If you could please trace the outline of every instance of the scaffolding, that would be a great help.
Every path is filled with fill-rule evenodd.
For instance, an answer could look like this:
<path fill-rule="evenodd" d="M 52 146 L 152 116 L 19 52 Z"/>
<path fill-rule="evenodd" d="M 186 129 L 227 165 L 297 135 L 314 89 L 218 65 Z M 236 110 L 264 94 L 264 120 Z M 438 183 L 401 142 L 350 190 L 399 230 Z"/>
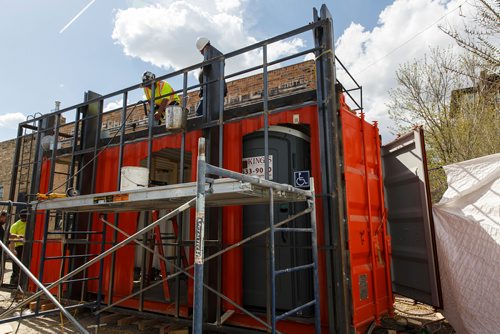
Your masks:
<path fill-rule="evenodd" d="M 32 229 L 27 229 L 26 244 L 41 244 L 41 256 L 37 279 L 45 286 L 18 305 L 20 307 L 38 299 L 45 292 L 65 284 L 69 296 L 81 295 L 81 301 L 86 299 L 85 287 L 90 280 L 98 282 L 94 300 L 76 303 L 63 308 L 87 307 L 96 313 L 98 326 L 101 312 L 116 309 L 124 300 L 139 296 L 138 312 L 144 312 L 144 292 L 169 280 L 174 280 L 174 310 L 169 319 L 192 326 L 195 333 L 201 333 L 202 329 L 219 331 L 223 327 L 222 300 L 260 323 L 260 328 L 275 333 L 277 322 L 308 308 L 314 308 L 314 326 L 317 334 L 321 332 L 318 278 L 318 247 L 316 235 L 316 213 L 327 220 L 344 220 L 341 177 L 342 173 L 337 107 L 340 94 L 344 92 L 353 99 L 359 111 L 364 107 L 351 96 L 353 90 L 345 89 L 336 79 L 332 19 L 325 5 L 319 12 L 314 8 L 312 23 L 283 34 L 230 53 L 207 58 L 201 63 L 158 77 L 156 81 L 182 76 L 183 88 L 170 94 L 182 94 L 182 107 L 186 109 L 188 93 L 203 87 L 205 96 L 202 101 L 203 116 L 189 119 L 185 130 L 181 134 L 178 175 L 181 183 L 126 191 L 116 191 L 96 194 L 95 184 L 99 155 L 112 146 L 118 148 L 116 189 L 120 189 L 125 144 L 139 140 L 147 141 L 147 168 L 151 171 L 154 140 L 169 134 L 162 128 L 154 126 L 153 112 L 148 114 L 147 129 L 134 132 L 128 131 L 126 124 L 130 116 L 144 102 L 128 105 L 129 93 L 143 86 L 136 85 L 102 96 L 89 91 L 85 96 L 85 102 L 28 120 L 19 125 L 9 198 L 13 199 L 19 196 L 18 177 L 25 166 L 23 144 L 29 136 L 34 152 L 29 153 L 31 180 L 24 195 L 28 197 L 39 192 L 44 177 L 48 196 L 64 189 L 68 197 L 40 201 L 30 198 L 32 214 L 28 226 L 34 227 L 37 215 L 44 215 L 43 240 L 34 240 Z M 322 194 L 314 194 L 314 188 L 305 190 L 269 181 L 269 118 L 272 114 L 307 106 L 318 106 L 322 170 L 333 175 L 321 179 Z M 221 255 L 254 239 L 268 235 L 268 284 L 266 317 L 255 315 L 221 293 L 222 269 Z M 253 117 L 264 117 L 264 179 L 223 169 L 224 125 Z M 139 290 L 117 301 L 113 295 L 115 278 L 116 250 L 133 241 L 146 252 L 153 253 L 176 271 L 147 287 L 142 280 Z M 347 300 L 348 273 L 344 248 L 333 245 L 345 242 L 345 226 L 336 223 L 325 236 L 326 270 L 327 280 L 338 283 L 328 289 L 328 323 L 331 331 L 349 327 L 349 304 Z M 269 227 L 224 249 L 221 238 L 223 225 L 221 213 L 209 223 L 216 229 L 215 238 L 206 238 L 206 207 L 267 204 Z M 312 95 L 303 95 L 285 100 L 269 97 L 268 70 L 271 66 L 310 54 L 316 55 L 316 87 Z M 276 311 L 276 277 L 303 270 L 310 272 L 313 278 L 314 298 L 305 304 L 282 313 Z M 257 70 L 262 71 L 262 101 L 254 108 L 243 107 L 224 111 L 224 80 L 234 78 Z M 277 268 L 275 261 L 275 232 L 304 233 L 311 235 L 311 262 L 292 268 Z M 170 219 L 178 219 L 179 231 L 171 245 L 175 247 L 174 261 L 149 247 L 141 236 Z M 313 33 L 315 44 L 312 48 L 275 60 L 268 60 L 268 45 L 309 31 Z M 130 235 L 118 227 L 120 212 L 153 210 L 172 210 L 167 214 L 146 224 L 144 228 Z M 186 134 L 191 131 L 202 131 L 198 151 L 197 182 L 186 183 L 185 166 Z M 121 125 L 110 138 L 103 138 L 101 126 L 104 113 L 104 99 L 122 99 Z M 225 76 L 224 61 L 254 51 L 262 52 L 262 64 Z M 181 275 L 194 279 L 193 317 L 191 321 L 181 305 Z M 277 203 L 304 202 L 308 208 L 283 221 L 275 222 L 273 207 Z M 216 296 L 216 323 L 208 323 L 203 316 L 204 301 L 203 294 L 204 288 Z M 181 233 L 186 219 L 181 213 L 196 207 L 195 240 L 184 240 Z M 62 260 L 61 268 L 68 267 L 68 273 L 61 272 L 60 278 L 52 282 L 44 282 L 44 265 L 51 260 Z M 218 70 L 198 85 L 188 86 L 189 73 L 208 66 Z M 64 247 L 59 257 L 46 257 L 47 245 L 51 236 L 62 238 Z M 185 247 L 194 247 L 194 263 L 185 267 L 181 255 Z M 310 216 L 310 227 L 288 227 L 287 223 L 304 216 Z M 213 267 L 217 275 L 206 285 L 203 275 L 205 265 Z M 103 258 L 111 256 L 108 282 L 103 282 Z M 21 319 L 26 316 L 6 317 L 13 313 L 13 308 L 0 315 L 0 323 Z M 87 268 L 99 264 L 98 274 L 89 278 Z M 155 103 L 155 83 L 151 87 L 151 100 L 147 102 L 152 110 Z M 95 212 L 99 214 L 102 231 L 93 226 Z M 98 243 L 101 254 L 91 254 L 90 245 Z M 322 212 L 316 212 L 316 196 L 321 197 Z M 74 121 L 65 124 L 62 116 L 72 113 Z M 106 242 L 106 227 L 112 230 L 112 242 Z M 215 249 L 213 254 L 203 255 L 207 244 Z M 103 284 L 108 286 L 108 299 L 103 301 Z M 55 222 L 62 221 L 58 229 L 48 228 Z M 22 261 L 26 264 L 31 254 L 25 252 Z M 42 176 L 42 166 L 48 167 L 48 175 Z M 32 316 L 48 314 L 37 309 Z M 145 275 L 145 264 L 143 260 L 140 275 Z M 104 214 L 112 214 L 114 219 L 111 223 Z M 362 91 L 354 80 L 355 90 Z M 101 241 L 90 241 L 98 235 Z"/>

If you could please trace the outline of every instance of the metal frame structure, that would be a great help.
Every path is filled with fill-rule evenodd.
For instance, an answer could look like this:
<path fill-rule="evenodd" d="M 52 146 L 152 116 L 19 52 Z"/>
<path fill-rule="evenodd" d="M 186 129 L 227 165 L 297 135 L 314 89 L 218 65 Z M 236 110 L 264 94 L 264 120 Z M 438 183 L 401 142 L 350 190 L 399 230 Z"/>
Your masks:
<path fill-rule="evenodd" d="M 74 276 L 113 253 L 130 242 L 151 230 L 157 225 L 196 205 L 196 226 L 194 276 L 193 333 L 202 334 L 203 322 L 203 291 L 204 287 L 240 310 L 276 333 L 276 322 L 294 314 L 307 307 L 314 305 L 316 334 L 321 332 L 319 308 L 318 261 L 314 196 L 314 191 L 308 191 L 223 169 L 206 163 L 205 158 L 205 139 L 200 137 L 198 164 L 198 175 L 195 196 L 174 210 L 122 241 L 54 282 L 44 287 L 23 264 L 22 269 L 43 290 L 34 294 L 15 307 L 3 313 L 2 318 L 17 309 L 35 300 L 44 293 L 49 293 L 51 301 L 56 300 L 48 291 L 66 282 Z M 219 292 L 203 282 L 203 269 L 204 263 L 254 239 L 264 233 L 269 233 L 271 241 L 270 253 L 271 263 L 271 293 L 272 299 L 270 324 L 268 324 Z M 205 205 L 244 205 L 267 202 L 271 209 L 275 202 L 300 201 L 307 201 L 309 208 L 290 219 L 274 224 L 273 210 L 269 209 L 270 227 L 254 235 L 209 257 L 204 257 Z M 280 315 L 276 314 L 275 296 L 276 292 L 275 279 L 277 275 L 308 269 L 312 269 L 314 288 L 314 299 L 307 303 Z M 305 265 L 277 270 L 274 264 L 274 232 L 285 231 L 299 233 L 311 233 L 313 262 Z M 37 203 L 38 209 L 61 209 L 65 211 L 91 212 L 97 209 L 101 212 L 115 211 L 115 206 L 98 203 L 90 204 L 86 198 L 70 197 L 63 199 Z M 146 188 L 144 191 L 136 191 L 137 200 L 131 199 L 126 206 L 121 206 L 121 210 L 137 210 L 137 205 L 153 205 L 158 198 L 149 198 L 149 192 Z M 192 187 L 187 187 L 183 184 L 176 186 L 179 190 L 170 189 L 162 193 L 171 195 L 161 199 L 182 198 L 193 195 Z M 281 226 L 305 214 L 311 214 L 311 228 L 286 228 Z M 178 273 L 165 277 L 166 281 L 182 274 L 193 277 L 188 271 L 193 266 L 182 268 L 176 266 Z M 207 175 L 217 175 L 226 179 L 219 179 L 218 184 L 226 187 L 213 187 L 214 181 L 207 182 Z M 122 300 L 96 311 L 97 315 L 134 295 L 130 295 Z M 138 241 L 139 245 L 148 251 L 155 253 L 154 249 L 148 248 Z M 74 319 L 70 318 L 82 332 L 87 333 Z M 123 234 L 125 233 L 101 218 L 108 225 Z M 65 308 L 58 303 L 56 305 L 66 314 Z M 158 254 L 162 260 L 167 261 L 165 257 Z M 236 200 L 233 195 L 241 195 Z M 2 242 L 2 248 L 8 249 Z M 96 304 L 100 306 L 100 299 Z M 209 200 L 205 200 L 206 195 Z M 20 261 L 16 258 L 16 263 Z"/>
<path fill-rule="evenodd" d="M 130 191 L 129 200 L 117 203 L 94 203 L 95 182 L 99 155 L 109 147 L 119 147 L 117 181 L 119 190 L 125 143 L 141 138 L 148 141 L 147 168 L 151 169 L 154 140 L 165 134 L 163 129 L 154 127 L 153 113 L 149 113 L 148 129 L 137 134 L 127 132 L 126 122 L 134 110 L 142 101 L 130 107 L 127 103 L 130 92 L 143 87 L 136 85 L 102 96 L 90 92 L 86 94 L 85 102 L 28 120 L 19 125 L 10 193 L 11 200 L 17 197 L 16 185 L 23 164 L 20 160 L 24 139 L 28 136 L 36 138 L 31 171 L 30 194 L 36 194 L 40 188 L 42 164 L 50 160 L 47 195 L 62 188 L 69 193 L 74 189 L 87 189 L 79 196 L 32 203 L 33 212 L 46 211 L 43 240 L 34 240 L 28 231 L 26 237 L 28 244 L 42 243 L 42 256 L 39 271 L 42 283 L 46 250 L 51 218 L 54 211 L 63 210 L 65 220 L 69 219 L 69 212 L 76 213 L 74 221 L 59 233 L 74 240 L 75 245 L 67 248 L 61 258 L 70 268 L 69 273 L 46 286 L 48 290 L 64 282 L 70 287 L 70 293 L 81 292 L 83 298 L 87 268 L 101 260 L 99 277 L 102 277 L 102 258 L 111 254 L 111 269 L 108 283 L 99 280 L 96 301 L 90 304 L 100 313 L 113 307 L 124 299 L 113 303 L 114 270 L 116 261 L 116 250 L 168 219 L 177 216 L 182 229 L 182 212 L 196 204 L 195 271 L 195 289 L 193 327 L 197 334 L 207 324 L 203 322 L 203 286 L 216 295 L 216 324 L 221 325 L 222 299 L 241 310 L 272 331 L 276 331 L 276 322 L 314 304 L 316 330 L 319 334 L 319 294 L 316 273 L 314 283 L 314 301 L 278 316 L 275 310 L 275 277 L 292 271 L 310 269 L 317 272 L 317 247 L 315 219 L 314 190 L 306 191 L 268 181 L 269 131 L 269 116 L 287 109 L 273 106 L 268 90 L 268 70 L 271 66 L 312 53 L 316 54 L 316 101 L 307 101 L 301 105 L 317 105 L 321 139 L 321 169 L 332 173 L 322 179 L 322 194 L 315 194 L 321 198 L 323 220 L 333 222 L 325 234 L 328 316 L 329 332 L 346 332 L 350 324 L 350 309 L 347 294 L 349 283 L 347 257 L 345 250 L 345 225 L 340 140 L 338 114 L 338 96 L 341 92 L 352 93 L 336 83 L 332 17 L 324 5 L 319 12 L 314 8 L 313 22 L 283 34 L 180 70 L 158 77 L 156 81 L 182 76 L 183 88 L 172 93 L 182 93 L 182 107 L 186 107 L 188 92 L 216 83 L 222 93 L 225 80 L 258 70 L 263 72 L 262 110 L 257 112 L 241 111 L 235 114 L 225 115 L 223 96 L 206 96 L 203 100 L 204 118 L 188 120 L 187 128 L 181 135 L 179 178 L 181 184 Z M 220 213 L 217 221 L 212 221 L 207 225 L 217 224 L 218 240 L 204 240 L 205 207 L 251 203 L 269 203 L 269 228 L 262 232 L 269 234 L 267 322 L 249 313 L 220 293 L 221 287 L 221 261 L 210 264 L 217 273 L 215 288 L 203 284 L 203 268 L 208 261 L 229 250 L 222 248 L 221 232 L 222 226 Z M 258 179 L 223 169 L 223 125 L 254 116 L 263 116 L 264 124 L 265 179 Z M 313 263 L 292 269 L 276 269 L 274 261 L 274 232 L 283 231 L 312 234 Z M 212 129 L 213 138 L 209 137 L 207 147 L 213 148 L 212 140 L 218 144 L 218 161 L 203 161 L 203 154 L 199 154 L 197 183 L 186 184 L 184 175 L 186 131 Z M 188 86 L 189 73 L 202 67 L 217 64 L 252 51 L 262 51 L 262 64 L 226 76 L 222 65 L 214 78 L 198 85 Z M 118 212 L 150 210 L 153 204 L 158 208 L 177 208 L 121 242 L 117 242 L 120 231 Z M 308 201 L 309 207 L 303 214 L 311 213 L 311 228 L 293 230 L 282 226 L 291 220 L 274 223 L 272 208 L 277 201 Z M 92 215 L 93 211 L 114 213 L 114 222 L 101 221 L 114 230 L 111 246 L 102 238 L 102 254 L 92 257 L 88 251 L 89 240 L 81 238 L 97 232 L 92 229 Z M 315 44 L 313 48 L 272 61 L 268 59 L 268 45 L 309 31 L 313 33 Z M 111 138 L 101 138 L 101 122 L 104 111 L 104 101 L 111 98 L 124 100 L 121 110 L 121 126 Z M 183 269 L 179 255 L 173 267 L 178 271 L 164 279 L 175 279 L 175 320 L 180 318 L 180 274 L 190 277 L 189 267 Z M 139 296 L 139 311 L 143 311 L 144 291 L 162 282 L 157 282 L 127 297 Z M 218 118 L 210 120 L 207 116 L 207 99 L 217 108 Z M 180 254 L 182 247 L 194 246 L 179 235 L 175 243 L 176 253 Z M 216 252 L 204 257 L 204 247 L 216 243 Z M 107 284 L 111 292 L 106 301 L 101 300 L 103 284 Z M 42 149 L 42 139 L 52 136 L 49 152 Z M 74 112 L 73 123 L 62 124 L 62 117 Z M 68 172 L 56 171 L 56 164 L 63 160 Z M 151 85 L 150 108 L 155 102 L 155 84 Z M 56 185 L 56 174 L 65 174 L 66 181 Z M 44 291 L 38 291 L 21 304 L 37 299 Z M 0 316 L 0 323 L 7 321 L 7 312 Z M 73 127 L 72 133 L 63 132 L 62 127 Z M 241 198 L 232 199 L 226 194 L 240 194 Z M 34 227 L 36 217 L 32 216 L 28 226 Z M 80 273 L 84 275 L 74 280 L 68 279 Z M 119 192 L 98 195 L 111 197 Z M 357 91 L 362 88 L 354 81 Z M 214 175 L 224 178 L 211 180 Z M 362 111 L 362 101 L 357 106 Z M 108 306 L 100 308 L 104 301 Z M 142 248 L 149 248 L 141 242 Z M 31 254 L 24 254 L 26 260 Z M 249 240 L 245 239 L 237 247 Z M 43 314 L 38 309 L 35 314 Z"/>

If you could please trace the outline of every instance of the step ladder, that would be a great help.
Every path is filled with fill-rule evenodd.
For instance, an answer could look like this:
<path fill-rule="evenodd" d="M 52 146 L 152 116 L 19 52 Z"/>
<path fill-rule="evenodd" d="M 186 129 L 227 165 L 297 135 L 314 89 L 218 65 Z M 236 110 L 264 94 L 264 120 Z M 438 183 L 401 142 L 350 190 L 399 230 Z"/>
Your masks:
<path fill-rule="evenodd" d="M 166 233 L 162 233 L 158 224 L 153 230 L 153 240 L 152 249 L 157 248 L 160 256 L 169 260 L 177 262 L 179 256 L 165 256 L 164 244 L 163 240 L 174 240 L 177 242 L 183 238 L 179 238 L 179 227 L 176 216 L 171 219 L 174 234 Z M 145 277 L 145 284 L 146 286 L 150 284 L 152 267 L 153 265 L 153 256 L 150 256 L 149 259 Z M 166 261 L 159 259 L 161 273 L 162 279 L 168 276 L 169 274 Z M 163 280 L 162 285 L 165 299 L 170 300 L 171 296 L 168 280 Z M 180 261 L 184 267 L 188 267 L 188 260 L 183 246 L 181 244 L 180 249 Z M 159 212 L 156 210 L 152 210 L 152 218 L 154 222 L 159 219 Z M 174 272 L 174 268 L 179 264 L 175 263 L 175 265 L 169 264 L 171 271 Z"/>

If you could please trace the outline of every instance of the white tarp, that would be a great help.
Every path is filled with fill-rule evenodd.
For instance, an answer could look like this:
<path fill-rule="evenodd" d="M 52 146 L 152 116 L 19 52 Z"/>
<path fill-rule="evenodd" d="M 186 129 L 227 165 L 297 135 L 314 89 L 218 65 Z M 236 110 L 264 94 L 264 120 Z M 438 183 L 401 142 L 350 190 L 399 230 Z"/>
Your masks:
<path fill-rule="evenodd" d="M 440 202 L 433 207 L 434 221 L 444 308 L 444 314 L 457 333 L 500 333 L 500 153 L 443 167 L 447 176 L 448 188 Z"/>

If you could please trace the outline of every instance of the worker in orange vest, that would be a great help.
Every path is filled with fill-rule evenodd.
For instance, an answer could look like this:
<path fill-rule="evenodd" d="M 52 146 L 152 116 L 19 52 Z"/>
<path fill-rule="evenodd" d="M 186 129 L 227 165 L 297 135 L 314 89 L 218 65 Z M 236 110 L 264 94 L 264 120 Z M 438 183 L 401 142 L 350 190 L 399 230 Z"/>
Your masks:
<path fill-rule="evenodd" d="M 155 84 L 155 97 L 154 118 L 160 121 L 165 119 L 165 110 L 167 106 L 172 105 L 181 105 L 181 100 L 177 94 L 171 94 L 175 91 L 168 82 L 164 81 L 156 81 Z M 149 71 L 145 71 L 142 77 L 143 86 L 146 97 L 149 102 L 151 99 L 151 88 L 153 80 L 156 78 L 155 74 Z"/>

